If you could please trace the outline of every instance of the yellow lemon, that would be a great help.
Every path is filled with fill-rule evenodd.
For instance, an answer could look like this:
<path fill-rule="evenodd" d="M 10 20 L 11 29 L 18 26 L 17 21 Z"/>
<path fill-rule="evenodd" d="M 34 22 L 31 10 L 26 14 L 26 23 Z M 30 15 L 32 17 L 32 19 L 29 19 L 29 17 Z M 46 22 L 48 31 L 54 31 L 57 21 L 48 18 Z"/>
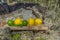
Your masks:
<path fill-rule="evenodd" d="M 16 25 L 18 25 L 22 24 L 22 20 L 20 18 L 16 18 L 14 21 L 15 26 Z"/>
<path fill-rule="evenodd" d="M 33 18 L 29 18 L 28 20 L 28 24 L 29 26 L 33 26 L 34 24 L 34 19 Z"/>
<path fill-rule="evenodd" d="M 36 18 L 35 21 L 36 26 L 37 25 L 41 25 L 42 23 L 42 19 L 40 18 Z"/>

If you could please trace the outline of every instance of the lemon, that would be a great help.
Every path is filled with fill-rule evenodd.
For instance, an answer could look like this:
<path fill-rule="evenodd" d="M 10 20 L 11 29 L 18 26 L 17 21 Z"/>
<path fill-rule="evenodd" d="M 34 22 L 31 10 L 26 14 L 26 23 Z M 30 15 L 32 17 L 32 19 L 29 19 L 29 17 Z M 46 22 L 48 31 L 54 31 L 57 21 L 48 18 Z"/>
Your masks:
<path fill-rule="evenodd" d="M 41 25 L 42 23 L 42 19 L 40 18 L 36 18 L 35 21 L 36 26 L 37 25 Z"/>
<path fill-rule="evenodd" d="M 22 24 L 22 20 L 20 18 L 16 18 L 14 21 L 14 24 L 17 25 L 21 25 Z"/>
<path fill-rule="evenodd" d="M 28 24 L 29 26 L 33 26 L 34 24 L 34 18 L 29 18 L 28 20 Z"/>

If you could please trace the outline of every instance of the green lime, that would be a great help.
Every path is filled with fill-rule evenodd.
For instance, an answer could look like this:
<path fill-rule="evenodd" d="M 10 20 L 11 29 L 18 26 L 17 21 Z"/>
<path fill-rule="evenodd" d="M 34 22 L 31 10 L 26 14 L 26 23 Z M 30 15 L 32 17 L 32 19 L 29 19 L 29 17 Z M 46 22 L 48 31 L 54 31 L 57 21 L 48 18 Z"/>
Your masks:
<path fill-rule="evenodd" d="M 23 20 L 22 23 L 23 26 L 27 26 L 28 23 L 27 20 Z"/>
<path fill-rule="evenodd" d="M 8 20 L 7 24 L 10 26 L 13 26 L 14 24 L 13 20 Z"/>

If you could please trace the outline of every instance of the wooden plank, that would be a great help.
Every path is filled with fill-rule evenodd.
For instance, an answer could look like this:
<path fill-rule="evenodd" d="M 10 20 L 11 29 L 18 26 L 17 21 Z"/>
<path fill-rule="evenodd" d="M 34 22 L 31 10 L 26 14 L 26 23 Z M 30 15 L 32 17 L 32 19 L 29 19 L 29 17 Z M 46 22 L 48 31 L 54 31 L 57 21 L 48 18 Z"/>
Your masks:
<path fill-rule="evenodd" d="M 47 30 L 48 30 L 48 27 L 44 27 L 40 26 L 42 27 L 35 26 L 31 27 L 27 26 L 28 27 L 25 26 L 23 27 L 10 27 L 11 30 L 44 30 L 42 31 Z"/>

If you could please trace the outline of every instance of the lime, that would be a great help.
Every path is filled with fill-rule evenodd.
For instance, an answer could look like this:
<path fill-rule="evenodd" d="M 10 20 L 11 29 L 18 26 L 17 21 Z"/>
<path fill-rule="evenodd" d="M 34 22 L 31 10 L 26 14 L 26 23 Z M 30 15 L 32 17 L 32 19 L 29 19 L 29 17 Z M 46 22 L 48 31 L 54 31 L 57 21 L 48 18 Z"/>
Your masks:
<path fill-rule="evenodd" d="M 27 20 L 23 20 L 22 23 L 23 26 L 27 26 L 28 23 Z"/>
<path fill-rule="evenodd" d="M 10 26 L 13 26 L 14 24 L 13 20 L 8 20 L 7 24 Z"/>

